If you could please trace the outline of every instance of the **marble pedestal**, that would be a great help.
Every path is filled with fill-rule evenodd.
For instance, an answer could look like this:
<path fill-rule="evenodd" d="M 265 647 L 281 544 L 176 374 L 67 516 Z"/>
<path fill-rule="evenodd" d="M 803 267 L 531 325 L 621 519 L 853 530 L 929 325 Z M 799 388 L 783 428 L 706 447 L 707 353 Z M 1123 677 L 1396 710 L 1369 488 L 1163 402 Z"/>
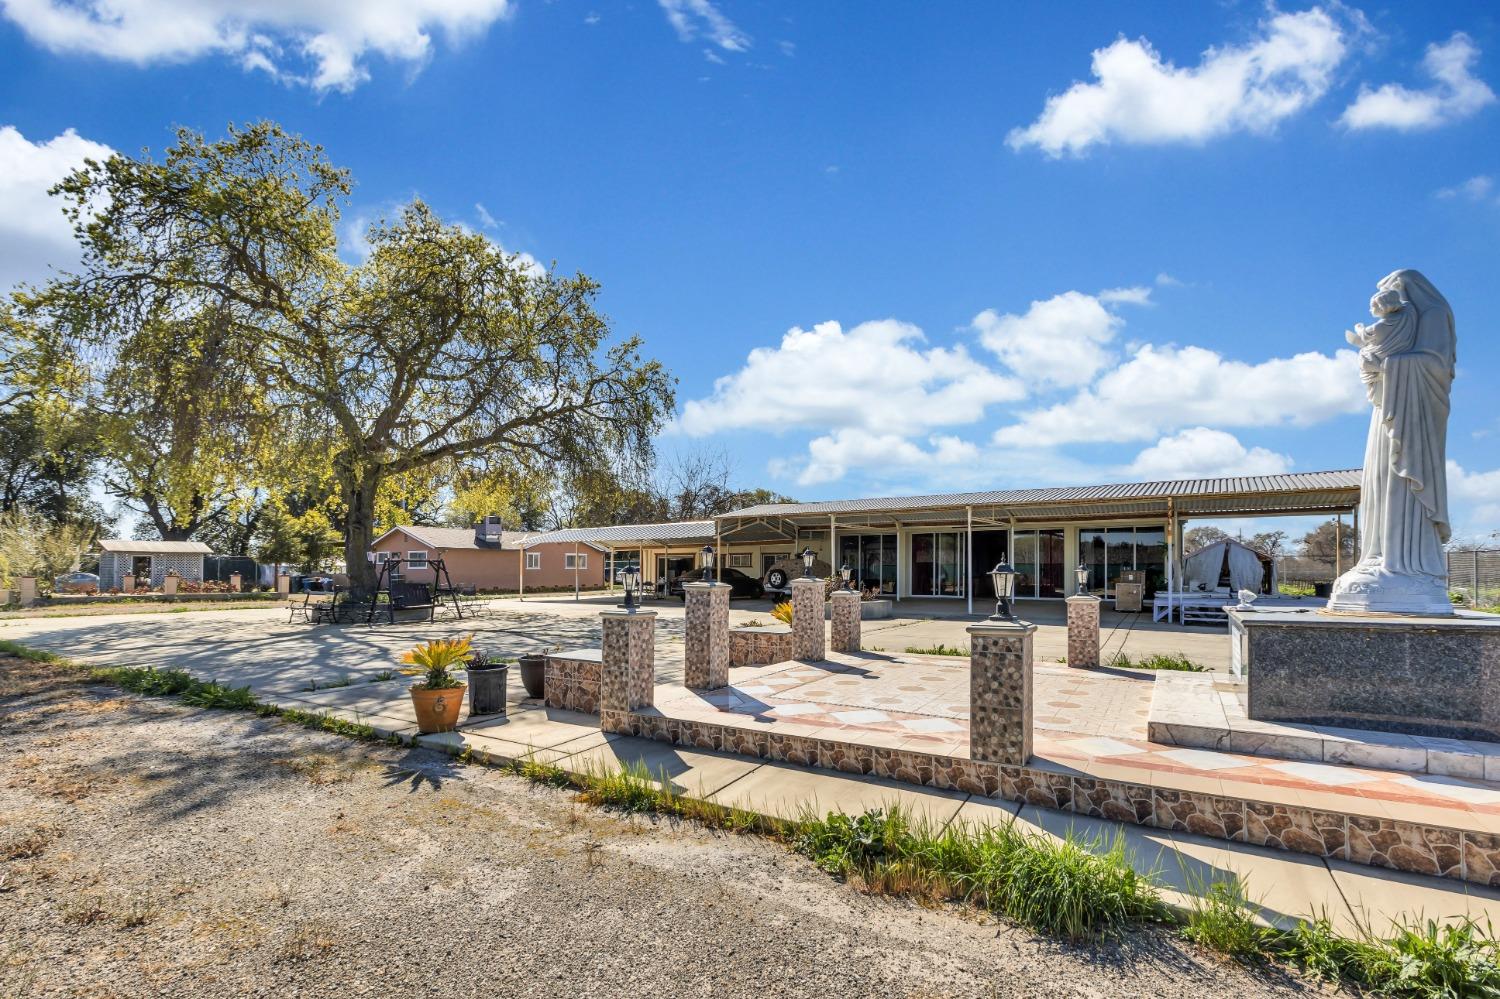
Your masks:
<path fill-rule="evenodd" d="M 990 619 L 967 627 L 971 647 L 970 724 L 970 759 L 1018 766 L 1025 765 L 1032 755 L 1033 641 L 1036 626 L 1027 622 Z"/>
<path fill-rule="evenodd" d="M 1083 594 L 1076 594 L 1065 599 L 1068 632 L 1067 643 L 1067 666 L 1074 668 L 1097 668 L 1100 664 L 1100 610 L 1102 602 L 1099 597 Z"/>
<path fill-rule="evenodd" d="M 1432 618 L 1337 614 L 1309 611 L 1242 611 L 1230 608 L 1231 671 L 1246 679 L 1248 717 L 1255 720 L 1373 730 L 1419 736 L 1500 742 L 1500 617 L 1472 612 Z"/>

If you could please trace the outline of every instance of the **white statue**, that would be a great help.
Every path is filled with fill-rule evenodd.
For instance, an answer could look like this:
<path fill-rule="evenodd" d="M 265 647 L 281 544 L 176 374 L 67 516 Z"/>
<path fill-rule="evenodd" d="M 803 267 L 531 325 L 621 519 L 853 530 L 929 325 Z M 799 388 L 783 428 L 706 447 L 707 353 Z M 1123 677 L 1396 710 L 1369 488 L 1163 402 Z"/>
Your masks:
<path fill-rule="evenodd" d="M 1361 560 L 1335 582 L 1328 609 L 1337 612 L 1453 615 L 1448 597 L 1446 560 L 1442 547 L 1450 535 L 1446 490 L 1445 449 L 1450 389 L 1454 375 L 1456 344 L 1454 316 L 1446 300 L 1426 278 L 1414 269 L 1396 271 L 1381 281 L 1369 307 L 1377 322 L 1369 326 L 1358 324 L 1345 338 L 1360 348 L 1361 376 L 1373 408 L 1360 487 Z"/>

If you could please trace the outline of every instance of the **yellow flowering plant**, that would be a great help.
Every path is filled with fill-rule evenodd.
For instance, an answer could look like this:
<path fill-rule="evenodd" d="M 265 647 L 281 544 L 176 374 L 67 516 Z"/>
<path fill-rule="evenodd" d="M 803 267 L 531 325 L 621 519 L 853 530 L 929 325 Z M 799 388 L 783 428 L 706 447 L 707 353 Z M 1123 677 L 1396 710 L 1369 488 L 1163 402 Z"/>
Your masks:
<path fill-rule="evenodd" d="M 464 684 L 452 672 L 467 663 L 472 656 L 471 645 L 473 634 L 458 639 L 429 641 L 413 648 L 402 656 L 401 662 L 411 667 L 401 671 L 407 675 L 423 675 L 422 687 L 429 690 L 460 688 Z"/>

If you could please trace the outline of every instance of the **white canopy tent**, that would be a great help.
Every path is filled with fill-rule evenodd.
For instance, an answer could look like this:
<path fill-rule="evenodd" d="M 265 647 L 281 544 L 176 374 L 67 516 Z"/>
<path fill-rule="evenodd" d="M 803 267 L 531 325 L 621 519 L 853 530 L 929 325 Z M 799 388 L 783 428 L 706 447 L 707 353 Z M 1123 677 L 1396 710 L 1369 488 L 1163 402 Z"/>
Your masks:
<path fill-rule="evenodd" d="M 1233 539 L 1224 539 L 1213 543 L 1185 557 L 1183 561 L 1183 593 L 1211 591 L 1219 587 L 1227 568 L 1231 594 L 1244 589 L 1256 593 L 1266 592 L 1274 596 L 1278 591 L 1275 562 L 1264 557 L 1246 545 Z M 1269 562 L 1269 586 L 1267 587 L 1267 566 Z"/>

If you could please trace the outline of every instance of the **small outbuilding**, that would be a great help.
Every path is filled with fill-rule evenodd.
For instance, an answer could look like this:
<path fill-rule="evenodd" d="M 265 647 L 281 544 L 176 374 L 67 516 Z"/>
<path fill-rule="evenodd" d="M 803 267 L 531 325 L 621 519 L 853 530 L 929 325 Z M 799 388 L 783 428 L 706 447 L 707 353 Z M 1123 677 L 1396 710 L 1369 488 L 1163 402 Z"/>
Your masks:
<path fill-rule="evenodd" d="M 600 546 L 584 542 L 532 544 L 538 533 L 525 531 L 501 531 L 497 518 L 489 518 L 470 529 L 404 525 L 391 528 L 370 545 L 370 559 L 378 564 L 392 558 L 403 559 L 405 575 L 414 582 L 431 582 L 435 575 L 428 562 L 441 558 L 454 586 L 468 586 L 491 591 L 596 589 L 606 582 L 605 550 Z"/>
<path fill-rule="evenodd" d="M 204 578 L 204 558 L 211 553 L 211 548 L 203 542 L 119 539 L 100 540 L 99 576 L 101 589 L 120 588 L 126 575 L 132 574 L 141 579 L 149 578 L 151 587 L 160 587 L 168 571 L 175 570 L 183 580 L 201 582 Z"/>

